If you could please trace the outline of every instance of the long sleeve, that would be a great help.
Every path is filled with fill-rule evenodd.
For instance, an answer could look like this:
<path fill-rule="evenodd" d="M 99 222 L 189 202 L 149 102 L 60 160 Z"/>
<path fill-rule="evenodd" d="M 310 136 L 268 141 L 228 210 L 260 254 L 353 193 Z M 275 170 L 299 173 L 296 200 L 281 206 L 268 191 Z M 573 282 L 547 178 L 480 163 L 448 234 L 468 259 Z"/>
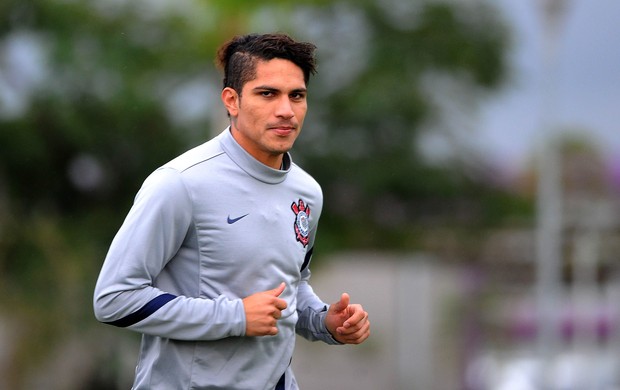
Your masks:
<path fill-rule="evenodd" d="M 339 344 L 328 331 L 325 325 L 325 317 L 327 313 L 328 307 L 314 292 L 309 282 L 311 274 L 308 266 L 312 255 L 312 247 L 308 252 L 308 258 L 306 262 L 306 267 L 302 269 L 300 282 L 297 293 L 297 306 L 298 320 L 296 326 L 296 333 L 308 340 L 313 341 L 322 341 L 328 344 Z M 314 237 L 313 233 L 312 242 Z"/>
<path fill-rule="evenodd" d="M 198 297 L 198 288 L 194 296 L 163 290 L 157 287 L 157 279 L 173 257 L 182 255 L 182 248 L 187 241 L 192 239 L 190 232 L 193 224 L 192 201 L 177 170 L 163 168 L 156 171 L 148 178 L 140 190 L 128 215 L 113 241 L 105 260 L 95 288 L 94 303 L 95 316 L 99 321 L 131 329 L 146 334 L 181 340 L 213 340 L 231 336 L 242 336 L 245 331 L 245 318 L 242 301 L 221 296 L 210 299 Z"/>

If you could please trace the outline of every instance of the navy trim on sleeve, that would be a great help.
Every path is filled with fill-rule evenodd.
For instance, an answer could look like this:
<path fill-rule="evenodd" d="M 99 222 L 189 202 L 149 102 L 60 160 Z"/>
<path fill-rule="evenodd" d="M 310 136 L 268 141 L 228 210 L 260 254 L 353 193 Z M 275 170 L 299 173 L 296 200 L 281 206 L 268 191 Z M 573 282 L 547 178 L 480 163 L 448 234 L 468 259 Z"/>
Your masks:
<path fill-rule="evenodd" d="M 308 265 L 311 259 L 313 253 L 313 249 L 315 248 L 312 247 L 307 251 L 305 256 L 304 261 L 300 269 L 300 271 L 303 271 Z"/>
<path fill-rule="evenodd" d="M 280 378 L 275 388 L 275 390 L 285 390 L 285 372 Z"/>
<path fill-rule="evenodd" d="M 119 327 L 127 327 L 137 323 L 143 320 L 151 315 L 172 300 L 176 298 L 176 296 L 171 294 L 166 293 L 156 297 L 150 301 L 137 311 L 126 316 L 118 320 L 110 322 L 104 322 L 107 324 Z"/>

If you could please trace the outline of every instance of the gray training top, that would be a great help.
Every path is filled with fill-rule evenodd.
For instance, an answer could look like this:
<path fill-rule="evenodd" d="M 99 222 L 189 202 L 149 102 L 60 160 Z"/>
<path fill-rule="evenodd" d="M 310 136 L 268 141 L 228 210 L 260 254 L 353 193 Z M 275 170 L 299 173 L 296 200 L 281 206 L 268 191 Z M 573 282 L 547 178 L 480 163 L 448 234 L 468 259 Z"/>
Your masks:
<path fill-rule="evenodd" d="M 275 170 L 259 162 L 239 146 L 228 129 L 215 138 L 181 155 L 154 172 L 145 180 L 126 219 L 112 242 L 97 282 L 94 297 L 95 315 L 99 321 L 134 330 L 143 334 L 134 389 L 273 389 L 285 373 L 285 389 L 298 389 L 290 367 L 296 332 L 308 339 L 336 343 L 324 326 L 325 304 L 314 293 L 309 283 L 309 264 L 322 204 L 322 190 L 313 178 L 292 162 L 289 153 L 285 154 L 283 170 Z M 245 337 L 245 315 L 242 299 L 254 293 L 276 288 L 282 281 L 287 285 L 280 297 L 289 304 L 278 323 L 279 333 L 275 336 Z"/>

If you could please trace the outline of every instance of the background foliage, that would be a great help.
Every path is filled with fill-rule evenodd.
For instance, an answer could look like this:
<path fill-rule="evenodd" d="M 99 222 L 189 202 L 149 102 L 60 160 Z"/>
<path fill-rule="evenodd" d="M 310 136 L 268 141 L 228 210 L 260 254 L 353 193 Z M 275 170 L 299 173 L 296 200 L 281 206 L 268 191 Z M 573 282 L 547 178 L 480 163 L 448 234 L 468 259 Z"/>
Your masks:
<path fill-rule="evenodd" d="M 470 125 L 477 103 L 488 97 L 506 78 L 505 52 L 510 41 L 506 30 L 491 6 L 483 2 L 397 1 L 310 1 L 300 5 L 282 1 L 128 1 L 6 0 L 0 6 L 0 164 L 0 319 L 9 318 L 17 336 L 11 343 L 9 364 L 0 373 L 10 388 L 25 387 L 72 338 L 88 339 L 89 361 L 106 360 L 104 341 L 92 339 L 102 326 L 92 319 L 92 289 L 108 245 L 130 207 L 134 194 L 148 173 L 184 150 L 205 141 L 227 124 L 219 100 L 220 76 L 212 63 L 217 46 L 232 35 L 254 31 L 283 31 L 318 44 L 319 74 L 310 84 L 310 114 L 292 156 L 323 185 L 326 201 L 319 237 L 319 249 L 325 251 L 352 248 L 388 248 L 394 250 L 438 250 L 437 231 L 457 238 L 467 259 L 469 238 L 512 217 L 529 215 L 530 203 L 497 187 L 492 170 L 461 141 L 477 136 Z M 91 365 L 78 376 L 79 386 L 110 388 L 116 386 L 114 365 Z M 423 146 L 425 139 L 440 140 L 442 159 L 433 159 L 434 149 Z"/>

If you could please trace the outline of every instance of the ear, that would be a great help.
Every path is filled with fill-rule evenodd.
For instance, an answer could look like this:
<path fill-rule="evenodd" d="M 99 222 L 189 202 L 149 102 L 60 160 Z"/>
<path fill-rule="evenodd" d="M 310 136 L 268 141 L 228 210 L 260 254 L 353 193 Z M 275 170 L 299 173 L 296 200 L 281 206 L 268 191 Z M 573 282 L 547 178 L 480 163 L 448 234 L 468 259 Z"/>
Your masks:
<path fill-rule="evenodd" d="M 229 87 L 227 87 L 222 90 L 221 95 L 221 99 L 228 112 L 230 116 L 235 117 L 237 116 L 239 109 L 239 96 L 237 92 L 233 89 Z"/>

